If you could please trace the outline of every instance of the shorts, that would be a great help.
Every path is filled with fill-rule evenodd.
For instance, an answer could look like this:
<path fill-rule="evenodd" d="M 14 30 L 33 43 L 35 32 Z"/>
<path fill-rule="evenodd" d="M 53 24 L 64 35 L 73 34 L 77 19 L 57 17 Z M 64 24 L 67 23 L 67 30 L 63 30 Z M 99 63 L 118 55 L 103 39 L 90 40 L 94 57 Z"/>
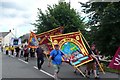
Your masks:
<path fill-rule="evenodd" d="M 54 73 L 58 73 L 60 69 L 60 65 L 53 64 L 54 69 Z"/>
<path fill-rule="evenodd" d="M 87 68 L 88 71 L 92 70 L 96 70 L 95 62 L 90 62 L 86 64 Z"/>

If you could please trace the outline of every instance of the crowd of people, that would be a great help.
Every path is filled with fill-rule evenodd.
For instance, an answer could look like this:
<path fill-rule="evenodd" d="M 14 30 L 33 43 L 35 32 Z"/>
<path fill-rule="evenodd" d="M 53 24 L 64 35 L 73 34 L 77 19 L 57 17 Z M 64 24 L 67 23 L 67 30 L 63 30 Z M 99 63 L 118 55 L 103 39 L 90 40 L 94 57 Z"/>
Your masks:
<path fill-rule="evenodd" d="M 5 52 L 5 54 L 10 56 L 11 55 L 17 57 L 25 57 L 25 61 L 27 61 L 28 63 L 29 56 L 34 58 L 35 56 L 35 49 L 33 48 L 28 48 L 27 45 L 23 45 L 25 46 L 22 45 L 20 46 L 7 46 L 3 47 L 5 48 L 1 47 L 1 51 L 4 52 Z"/>
<path fill-rule="evenodd" d="M 38 48 L 34 49 L 36 48 L 28 48 L 28 47 L 27 45 L 23 46 L 23 45 L 21 46 L 5 46 L 5 54 L 8 55 L 13 55 L 17 57 L 23 57 L 26 59 L 24 60 L 28 62 L 29 58 L 29 57 L 33 57 L 34 58 L 35 56 L 35 52 L 36 54 L 36 56 L 37 60 L 36 58 L 37 64 L 37 66 L 39 70 L 41 69 L 44 62 L 44 51 L 39 44 Z M 54 69 L 54 78 L 57 80 L 58 78 L 58 74 L 60 70 L 60 67 L 62 63 L 62 58 L 63 56 L 69 59 L 70 58 L 59 49 L 59 45 L 56 44 L 55 46 L 55 50 L 54 48 L 50 53 L 49 60 L 48 68 L 49 67 L 51 66 L 51 62 L 52 62 Z M 94 77 L 97 78 L 99 78 L 99 72 L 98 65 L 96 61 L 96 57 L 93 55 L 99 55 L 95 45 L 93 44 L 91 47 L 91 53 L 89 55 L 93 57 L 93 61 L 90 62 L 86 64 L 86 68 L 85 73 L 86 71 L 86 77 L 87 77 L 89 78 L 92 71 L 94 73 Z M 78 53 L 78 51 L 74 53 L 74 54 Z M 80 55 L 78 56 L 82 56 L 84 55 Z M 3 51 L 2 49 L 1 51 Z"/>

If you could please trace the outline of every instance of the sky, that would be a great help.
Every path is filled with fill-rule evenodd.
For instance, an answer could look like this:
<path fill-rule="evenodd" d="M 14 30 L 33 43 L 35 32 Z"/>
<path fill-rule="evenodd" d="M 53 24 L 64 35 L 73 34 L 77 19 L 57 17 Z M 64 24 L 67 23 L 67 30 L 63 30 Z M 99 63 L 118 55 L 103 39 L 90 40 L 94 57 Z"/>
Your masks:
<path fill-rule="evenodd" d="M 1 13 L 0 14 L 0 32 L 8 32 L 10 29 L 14 35 L 15 34 L 18 37 L 30 32 L 31 30 L 32 32 L 35 28 L 33 24 L 32 26 L 31 23 L 35 23 L 35 20 L 37 20 L 37 12 L 38 12 L 37 8 L 40 8 L 44 13 L 46 9 L 47 11 L 47 5 L 51 5 L 52 6 L 54 4 L 58 4 L 58 1 L 60 0 L 0 0 L 0 12 L 3 12 Z M 65 0 L 63 1 L 67 2 L 71 1 L 71 7 L 73 8 L 83 16 L 86 16 L 82 13 L 79 12 L 81 12 L 81 8 L 79 3 L 77 2 L 82 2 L 84 3 L 90 0 Z"/>

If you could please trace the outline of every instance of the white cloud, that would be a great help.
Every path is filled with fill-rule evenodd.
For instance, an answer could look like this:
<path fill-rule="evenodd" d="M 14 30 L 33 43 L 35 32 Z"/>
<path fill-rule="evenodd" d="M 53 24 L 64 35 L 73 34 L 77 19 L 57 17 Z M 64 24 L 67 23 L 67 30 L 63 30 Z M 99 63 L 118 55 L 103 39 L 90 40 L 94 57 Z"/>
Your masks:
<path fill-rule="evenodd" d="M 10 30 L 11 29 L 15 28 L 17 31 L 17 36 L 20 36 L 26 33 L 29 33 L 29 31 L 34 29 L 35 27 L 29 23 L 34 23 L 37 18 L 36 15 L 37 17 L 37 12 L 38 12 L 37 8 L 40 8 L 43 12 L 47 9 L 47 5 L 51 5 L 52 6 L 54 4 L 58 4 L 58 1 L 60 0 L 1 0 L 0 3 L 0 12 L 2 12 L 2 14 L 0 14 L 0 32 L 5 32 Z M 80 1 L 82 2 L 86 2 L 89 0 L 64 0 L 67 2 L 71 1 L 71 7 L 76 9 L 77 11 L 81 10 L 80 5 L 78 2 Z M 15 33 L 15 31 L 12 32 Z"/>

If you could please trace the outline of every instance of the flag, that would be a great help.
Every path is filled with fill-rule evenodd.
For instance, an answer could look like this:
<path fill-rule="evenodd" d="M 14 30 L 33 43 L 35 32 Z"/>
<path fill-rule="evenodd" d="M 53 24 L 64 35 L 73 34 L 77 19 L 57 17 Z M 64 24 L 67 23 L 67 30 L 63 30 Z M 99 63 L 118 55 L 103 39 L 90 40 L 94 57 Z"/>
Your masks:
<path fill-rule="evenodd" d="M 31 31 L 30 36 L 28 40 L 28 47 L 31 48 L 37 48 L 38 46 L 38 41 L 36 37 L 36 34 L 32 32 Z"/>
<path fill-rule="evenodd" d="M 55 35 L 63 34 L 62 33 L 64 28 L 63 27 L 59 27 L 54 29 L 53 29 L 46 32 L 44 32 L 40 34 L 39 34 L 36 36 L 39 42 L 39 44 L 46 46 L 49 51 L 51 51 L 53 49 L 52 46 L 50 38 L 50 36 Z"/>
<path fill-rule="evenodd" d="M 51 38 L 53 49 L 54 47 L 54 45 L 58 44 L 60 48 L 61 51 L 65 54 L 66 54 L 71 57 L 71 59 L 75 57 L 77 59 L 70 62 L 70 63 L 75 66 L 77 67 L 89 62 L 93 60 L 91 56 L 88 55 L 89 53 L 86 47 L 82 38 L 82 34 L 79 32 L 72 32 L 74 33 L 62 34 L 58 35 L 50 36 L 50 40 Z M 67 59 L 64 59 L 65 62 Z"/>
<path fill-rule="evenodd" d="M 109 67 L 113 69 L 120 70 L 120 47 L 119 47 L 114 56 L 112 60 L 109 65 Z"/>

